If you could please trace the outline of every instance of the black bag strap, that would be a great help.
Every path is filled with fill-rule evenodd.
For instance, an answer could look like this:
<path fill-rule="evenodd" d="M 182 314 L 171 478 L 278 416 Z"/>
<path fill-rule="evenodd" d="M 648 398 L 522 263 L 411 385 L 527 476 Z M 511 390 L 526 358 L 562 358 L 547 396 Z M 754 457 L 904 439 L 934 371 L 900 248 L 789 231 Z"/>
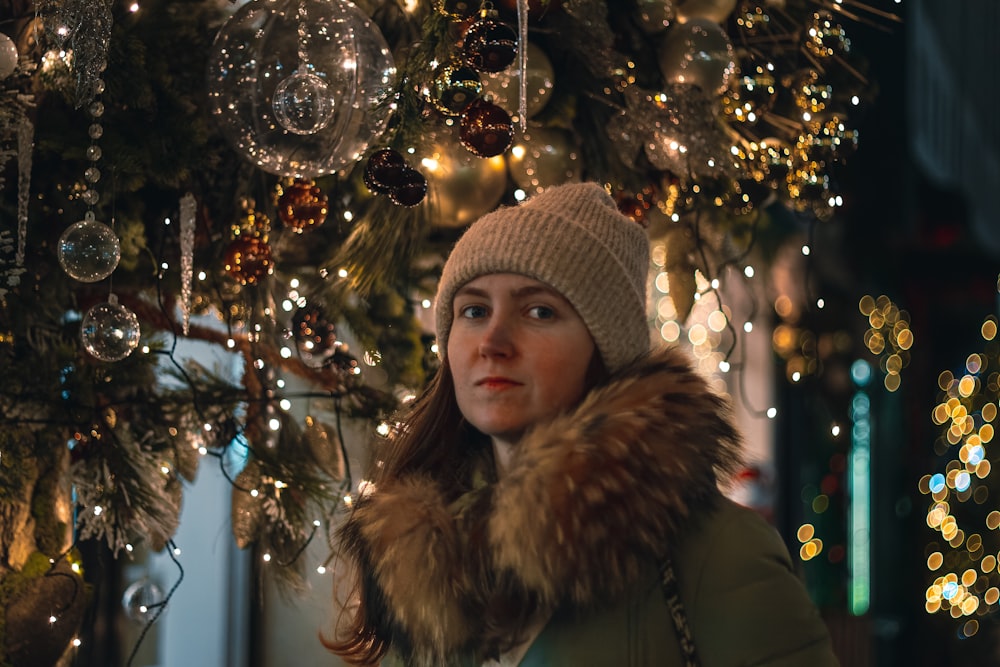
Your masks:
<path fill-rule="evenodd" d="M 700 663 L 684 606 L 680 596 L 678 583 L 671 559 L 668 557 L 663 560 L 661 567 L 661 577 L 662 587 L 684 657 L 684 667 L 700 667 Z"/>

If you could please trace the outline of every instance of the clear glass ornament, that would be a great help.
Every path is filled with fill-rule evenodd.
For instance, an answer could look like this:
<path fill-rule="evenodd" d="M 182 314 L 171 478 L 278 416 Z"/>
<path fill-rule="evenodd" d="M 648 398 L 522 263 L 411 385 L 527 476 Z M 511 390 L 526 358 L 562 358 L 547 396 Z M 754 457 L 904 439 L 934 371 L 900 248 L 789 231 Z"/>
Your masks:
<path fill-rule="evenodd" d="M 97 123 L 92 123 L 89 127 L 88 131 L 90 138 L 95 139 L 95 140 L 101 138 L 103 134 L 103 128 L 101 124 Z"/>
<path fill-rule="evenodd" d="M 75 280 L 88 283 L 102 280 L 111 274 L 118 265 L 121 255 L 120 240 L 110 227 L 94 219 L 93 214 L 88 212 L 87 217 L 66 229 L 60 237 L 57 248 L 58 260 L 65 272 Z"/>
<path fill-rule="evenodd" d="M 85 349 L 98 360 L 110 362 L 119 361 L 129 356 L 138 347 L 141 331 L 138 319 L 134 313 L 126 307 L 118 304 L 115 296 L 111 295 L 110 301 L 93 306 L 84 317 L 81 326 L 81 336 Z"/>
<path fill-rule="evenodd" d="M 526 93 L 526 115 L 531 118 L 538 114 L 547 104 L 555 85 L 553 64 L 542 48 L 530 42 L 527 46 Z M 513 114 L 519 110 L 520 73 L 519 68 L 512 67 L 500 72 L 485 74 L 482 78 L 483 96 L 491 96 L 493 102 Z"/>
<path fill-rule="evenodd" d="M 226 22 L 214 40 L 207 71 L 210 108 L 228 140 L 244 157 L 265 171 L 288 177 L 311 178 L 332 173 L 361 159 L 371 142 L 382 133 L 388 120 L 396 70 L 391 52 L 378 28 L 367 15 L 347 0 L 254 0 L 240 7 Z M 325 85 L 331 109 L 327 120 L 326 103 L 313 96 L 322 89 L 317 80 Z M 296 101 L 294 93 L 310 93 Z M 296 73 L 309 73 L 294 80 Z M 279 114 L 287 116 L 285 125 Z"/>
<path fill-rule="evenodd" d="M 297 71 L 278 84 L 275 90 L 272 102 L 274 112 L 280 124 L 289 131 L 301 135 L 312 134 L 321 130 L 329 124 L 333 117 L 335 108 L 335 102 L 325 81 L 316 75 L 307 72 Z"/>
<path fill-rule="evenodd" d="M 143 577 L 129 585 L 123 593 L 122 604 L 125 614 L 130 620 L 142 623 L 147 623 L 155 612 L 156 606 L 163 602 L 164 595 L 159 586 L 147 578 Z"/>
<path fill-rule="evenodd" d="M 13 73 L 17 67 L 19 54 L 16 45 L 12 39 L 4 33 L 0 33 L 0 80 L 5 79 Z"/>
<path fill-rule="evenodd" d="M 668 84 L 679 84 L 696 86 L 706 93 L 721 93 L 726 90 L 736 68 L 734 48 L 727 33 L 719 24 L 705 18 L 697 18 L 673 26 L 666 32 L 665 37 L 659 48 L 658 61 L 665 80 Z"/>

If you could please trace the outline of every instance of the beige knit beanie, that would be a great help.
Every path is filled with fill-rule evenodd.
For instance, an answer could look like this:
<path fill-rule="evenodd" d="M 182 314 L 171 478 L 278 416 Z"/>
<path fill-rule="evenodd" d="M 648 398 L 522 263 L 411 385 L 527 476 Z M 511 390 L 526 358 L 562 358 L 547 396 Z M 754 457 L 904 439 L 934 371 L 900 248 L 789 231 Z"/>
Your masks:
<path fill-rule="evenodd" d="M 646 314 L 646 288 L 649 265 L 648 237 L 640 225 L 620 213 L 614 201 L 601 186 L 595 183 L 576 183 L 551 187 L 519 205 L 500 208 L 483 216 L 466 231 L 456 244 L 443 269 L 436 300 L 436 324 L 439 355 L 446 356 L 448 335 L 453 322 L 453 299 L 458 288 L 479 276 L 495 273 L 516 273 L 544 282 L 558 291 L 572 304 L 590 331 L 606 368 L 613 373 L 649 350 L 650 336 Z"/>

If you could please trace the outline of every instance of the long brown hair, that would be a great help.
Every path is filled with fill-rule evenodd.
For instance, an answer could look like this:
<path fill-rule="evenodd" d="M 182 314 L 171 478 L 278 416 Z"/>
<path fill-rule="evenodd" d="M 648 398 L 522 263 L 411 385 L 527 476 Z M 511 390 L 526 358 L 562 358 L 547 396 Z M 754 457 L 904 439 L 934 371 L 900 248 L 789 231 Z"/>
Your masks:
<path fill-rule="evenodd" d="M 437 481 L 446 498 L 453 499 L 468 489 L 470 457 L 470 448 L 491 456 L 488 439 L 467 423 L 461 413 L 456 400 L 454 383 L 446 357 L 436 373 L 401 417 L 400 427 L 370 463 L 365 478 L 372 481 L 377 489 L 380 484 L 415 474 L 427 475 Z M 353 563 L 357 576 L 353 593 L 360 602 L 353 616 L 338 628 L 337 638 L 319 637 L 324 646 L 351 665 L 377 665 L 386 654 L 392 641 L 389 629 L 379 622 L 384 610 L 374 608 L 384 603 L 365 594 L 371 584 L 367 563 Z"/>
<path fill-rule="evenodd" d="M 390 480 L 415 474 L 427 475 L 440 482 L 447 498 L 460 489 L 451 488 L 451 481 L 460 484 L 461 480 L 451 473 L 459 462 L 468 458 L 468 448 L 481 446 L 489 440 L 465 421 L 457 403 L 454 383 L 448 359 L 444 357 L 437 372 L 409 409 L 398 432 L 386 445 L 383 456 L 373 471 L 373 481 Z"/>

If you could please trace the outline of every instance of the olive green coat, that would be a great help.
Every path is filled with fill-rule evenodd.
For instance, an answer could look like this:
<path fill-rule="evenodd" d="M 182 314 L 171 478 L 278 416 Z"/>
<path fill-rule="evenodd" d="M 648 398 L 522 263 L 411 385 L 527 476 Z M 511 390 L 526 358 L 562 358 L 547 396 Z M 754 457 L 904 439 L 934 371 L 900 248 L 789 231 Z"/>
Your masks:
<path fill-rule="evenodd" d="M 826 626 L 792 569 L 787 550 L 776 530 L 752 511 L 725 500 L 713 511 L 700 513 L 676 551 L 674 564 L 689 626 L 702 667 L 768 666 L 773 667 L 831 667 L 838 664 L 832 653 Z M 585 665 L 589 667 L 683 666 L 681 649 L 665 599 L 658 573 L 654 571 L 623 600 L 606 608 L 582 615 L 563 608 L 552 617 L 520 663 L 521 667 L 551 667 L 559 665 Z"/>
<path fill-rule="evenodd" d="M 669 347 L 642 359 L 587 395 L 577 408 L 524 436 L 502 479 L 472 472 L 456 488 L 455 471 L 477 469 L 459 460 L 447 470 L 379 482 L 377 490 L 361 500 L 341 531 L 345 555 L 358 568 L 367 627 L 390 645 L 390 654 L 405 665 L 423 666 L 478 665 L 503 650 L 516 633 L 509 609 L 530 609 L 550 618 L 523 658 L 522 666 L 683 665 L 677 637 L 659 584 L 658 565 L 671 554 L 702 667 L 835 665 L 826 629 L 796 576 L 779 535 L 758 516 L 720 496 L 719 485 L 741 467 L 740 443 L 726 401 L 711 392 L 683 352 Z"/>

